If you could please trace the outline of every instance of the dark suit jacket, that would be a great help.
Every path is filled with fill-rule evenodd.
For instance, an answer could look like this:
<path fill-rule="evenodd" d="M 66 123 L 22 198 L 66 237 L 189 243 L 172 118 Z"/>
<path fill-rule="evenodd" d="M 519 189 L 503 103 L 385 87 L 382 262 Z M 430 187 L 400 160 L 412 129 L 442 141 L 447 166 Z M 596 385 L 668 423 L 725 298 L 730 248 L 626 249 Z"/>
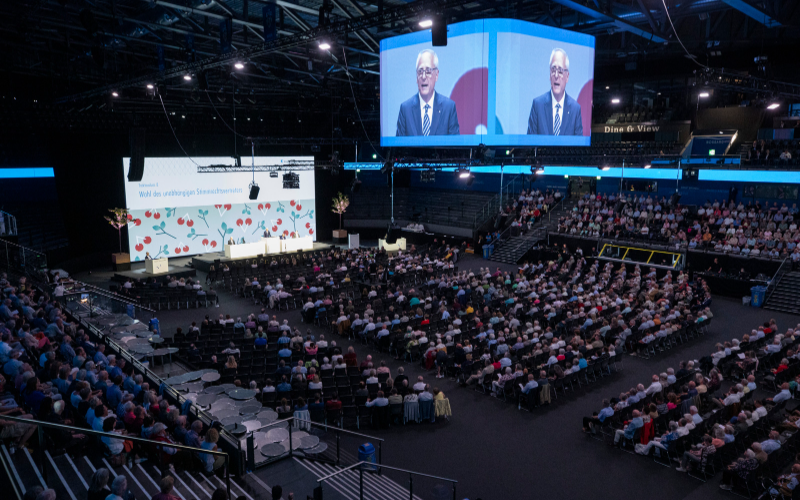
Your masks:
<path fill-rule="evenodd" d="M 456 106 L 452 100 L 436 92 L 433 102 L 432 121 L 429 135 L 460 135 Z M 420 99 L 418 93 L 401 104 L 397 124 L 396 136 L 422 136 L 422 119 L 420 109 Z"/>
<path fill-rule="evenodd" d="M 532 135 L 553 135 L 553 111 L 551 91 L 549 91 L 544 94 L 534 99 L 532 105 L 528 123 L 528 129 L 527 134 Z M 581 107 L 576 100 L 565 94 L 564 107 L 561 117 L 560 136 L 576 135 L 583 135 L 581 111 Z"/>

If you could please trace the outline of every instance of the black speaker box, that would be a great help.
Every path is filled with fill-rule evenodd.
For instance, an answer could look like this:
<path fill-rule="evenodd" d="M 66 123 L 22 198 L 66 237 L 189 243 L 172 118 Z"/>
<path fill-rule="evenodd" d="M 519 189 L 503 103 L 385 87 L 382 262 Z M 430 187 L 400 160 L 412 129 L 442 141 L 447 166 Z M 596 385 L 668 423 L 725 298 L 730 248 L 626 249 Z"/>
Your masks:
<path fill-rule="evenodd" d="M 387 231 L 387 234 L 385 239 L 387 244 L 394 244 L 397 240 L 400 235 L 400 229 L 396 226 L 390 225 Z"/>
<path fill-rule="evenodd" d="M 142 180 L 144 168 L 145 152 L 145 147 L 146 129 L 142 128 L 131 128 L 129 132 L 129 139 L 131 152 L 130 165 L 128 176 L 128 182 L 138 182 Z"/>

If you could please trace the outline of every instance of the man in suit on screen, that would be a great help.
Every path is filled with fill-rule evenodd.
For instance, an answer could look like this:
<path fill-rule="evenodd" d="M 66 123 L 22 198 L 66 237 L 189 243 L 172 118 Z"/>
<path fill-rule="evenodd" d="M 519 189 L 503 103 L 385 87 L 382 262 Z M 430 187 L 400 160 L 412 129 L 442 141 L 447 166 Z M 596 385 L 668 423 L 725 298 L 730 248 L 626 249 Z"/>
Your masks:
<path fill-rule="evenodd" d="M 416 65 L 416 78 L 418 89 L 418 93 L 401 104 L 397 124 L 396 136 L 424 136 L 447 135 L 460 135 L 456 106 L 452 100 L 434 90 L 439 75 L 438 57 L 432 49 L 424 49 L 418 55 Z"/>
<path fill-rule="evenodd" d="M 529 118 L 527 135 L 552 135 L 556 136 L 583 135 L 581 108 L 577 101 L 565 93 L 569 77 L 569 58 L 563 49 L 557 48 L 551 52 L 549 70 L 551 90 L 533 100 Z"/>

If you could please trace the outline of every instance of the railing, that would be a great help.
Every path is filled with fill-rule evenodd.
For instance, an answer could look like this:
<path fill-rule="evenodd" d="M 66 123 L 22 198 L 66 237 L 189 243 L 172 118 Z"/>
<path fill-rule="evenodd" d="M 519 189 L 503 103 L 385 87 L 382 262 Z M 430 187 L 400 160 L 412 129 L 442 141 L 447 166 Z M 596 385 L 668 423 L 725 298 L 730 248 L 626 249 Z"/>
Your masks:
<path fill-rule="evenodd" d="M 107 305 L 116 301 L 128 305 L 133 305 L 137 309 L 151 313 L 154 317 L 156 313 L 154 309 L 146 307 L 132 297 L 120 294 L 84 282 L 73 280 L 64 283 L 65 289 L 64 297 L 68 297 L 78 295 L 94 295 L 102 299 L 99 302 L 99 306 Z M 127 312 L 124 310 L 119 310 L 111 312 Z M 122 308 L 127 309 L 127 307 Z"/>
<path fill-rule="evenodd" d="M 134 436 L 103 432 L 90 429 L 82 428 L 30 419 L 8 416 L 2 416 L 2 420 L 9 420 L 28 425 L 36 425 L 38 434 L 39 444 L 36 450 L 40 463 L 40 470 L 43 478 L 47 483 L 48 479 L 48 474 L 45 459 L 45 450 L 47 441 L 44 438 L 44 432 L 43 428 L 48 428 L 84 434 L 142 443 L 150 447 L 154 447 L 158 450 L 165 448 L 172 448 L 180 450 L 184 450 L 196 453 L 204 453 L 216 456 L 223 456 L 225 460 L 225 472 L 227 492 L 230 498 L 230 481 L 229 458 L 228 453 L 217 451 L 203 449 L 175 443 L 161 444 L 161 442 Z"/>
<path fill-rule="evenodd" d="M 44 253 L 4 240 L 0 240 L 0 266 L 4 266 L 9 270 L 19 270 L 31 275 L 37 275 L 47 268 L 47 258 Z"/>
<path fill-rule="evenodd" d="M 511 200 L 515 198 L 524 187 L 524 176 L 519 175 L 504 186 L 502 186 L 500 192 L 487 201 L 481 209 L 480 213 L 477 213 L 473 216 L 472 229 L 475 230 L 479 227 L 489 218 L 497 215 L 502 207 Z"/>
<path fill-rule="evenodd" d="M 774 292 L 779 282 L 782 278 L 791 268 L 791 259 L 787 256 L 776 271 L 772 278 L 767 285 L 765 304 Z"/>
<path fill-rule="evenodd" d="M 534 238 L 538 241 L 547 237 L 548 232 L 547 228 L 542 226 L 544 217 L 542 217 L 536 222 L 540 225 L 535 225 L 526 233 L 520 235 L 520 239 L 517 241 L 516 245 L 512 251 L 512 253 L 517 251 L 523 245 L 530 242 L 530 240 Z M 564 196 L 553 205 L 554 206 L 548 208 L 547 216 L 548 218 L 548 224 L 551 220 L 551 214 L 556 211 L 560 204 L 563 208 Z M 511 230 L 511 226 L 510 226 L 500 234 L 499 240 L 503 242 L 503 236 Z M 506 240 L 506 244 L 510 244 L 511 240 Z M 540 235 L 543 231 L 544 236 Z"/>
<path fill-rule="evenodd" d="M 18 235 L 17 224 L 16 218 L 13 214 L 0 210 L 0 236 L 13 236 Z"/>
<path fill-rule="evenodd" d="M 18 487 L 13 475 L 11 468 L 14 465 L 6 460 L 5 454 L 0 453 L 0 461 L 2 464 L 5 474 L 12 486 L 14 494 L 13 499 L 18 500 L 23 500 L 23 495 Z"/>
<path fill-rule="evenodd" d="M 417 476 L 451 483 L 452 487 L 452 496 L 453 500 L 457 500 L 456 491 L 457 480 L 435 476 L 390 466 L 384 465 L 380 465 L 376 467 L 379 471 L 383 468 L 404 473 L 409 475 L 409 498 L 413 500 L 414 496 L 413 489 L 413 478 Z M 357 467 L 359 471 L 359 500 L 364 500 L 364 486 L 363 481 L 365 469 L 377 466 L 371 462 L 361 461 L 338 471 L 318 479 L 317 481 L 322 486 L 324 482 Z"/>
<path fill-rule="evenodd" d="M 327 431 L 328 427 L 336 433 L 336 460 L 328 460 L 321 457 L 314 457 L 315 460 L 329 461 L 333 464 L 340 465 L 340 438 L 341 434 L 372 440 L 378 443 L 377 463 L 382 463 L 382 445 L 384 439 L 338 428 L 331 425 L 322 424 L 310 420 L 300 419 L 295 416 L 276 421 L 248 432 L 246 440 L 247 466 L 248 470 L 253 470 L 258 466 L 266 465 L 285 458 L 290 458 L 294 456 L 293 437 L 293 422 L 297 422 L 303 426 L 312 426 L 323 428 Z M 256 464 L 255 455 L 254 432 L 264 432 L 263 429 L 279 426 L 283 426 L 284 424 L 288 424 L 290 446 L 288 451 L 288 455 L 277 456 L 270 459 L 263 460 Z"/>

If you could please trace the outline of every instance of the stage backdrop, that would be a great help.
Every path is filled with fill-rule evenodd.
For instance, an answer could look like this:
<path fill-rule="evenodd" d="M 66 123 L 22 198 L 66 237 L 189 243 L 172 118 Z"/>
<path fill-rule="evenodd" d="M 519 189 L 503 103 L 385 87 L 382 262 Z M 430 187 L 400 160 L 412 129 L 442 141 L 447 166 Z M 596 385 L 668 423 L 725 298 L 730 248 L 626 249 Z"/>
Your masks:
<path fill-rule="evenodd" d="M 275 178 L 271 178 L 268 172 L 255 172 L 255 181 L 260 187 L 258 200 L 249 200 L 249 184 L 254 179 L 251 171 L 208 173 L 198 173 L 196 164 L 185 158 L 146 158 L 143 179 L 139 182 L 127 182 L 130 158 L 123 158 L 126 203 L 129 213 L 128 237 L 132 261 L 144 260 L 146 251 L 154 258 L 180 256 L 222 251 L 225 242 L 232 238 L 238 241 L 252 242 L 260 240 L 267 229 L 273 234 L 311 236 L 316 240 L 315 181 L 313 170 L 296 171 L 300 178 L 300 189 L 283 189 L 282 172 Z M 294 161 L 313 161 L 313 157 L 255 157 L 255 165 L 276 165 Z M 229 157 L 194 157 L 194 161 L 203 166 L 214 165 L 234 165 L 234 160 Z"/>

